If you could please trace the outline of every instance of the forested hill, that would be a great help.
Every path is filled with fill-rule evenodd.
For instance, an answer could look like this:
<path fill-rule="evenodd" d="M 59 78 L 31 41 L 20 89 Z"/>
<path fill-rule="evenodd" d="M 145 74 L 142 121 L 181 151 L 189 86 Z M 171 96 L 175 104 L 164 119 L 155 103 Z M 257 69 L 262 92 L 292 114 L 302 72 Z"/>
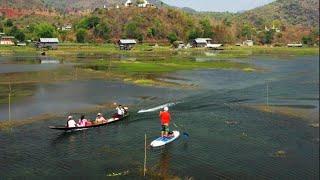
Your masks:
<path fill-rule="evenodd" d="M 241 13 L 239 17 L 246 20 L 251 21 L 254 25 L 258 26 L 267 22 L 271 22 L 275 20 L 278 20 L 285 24 L 292 25 L 300 25 L 305 26 L 314 27 L 318 26 L 319 22 L 319 0 L 276 0 L 276 1 L 261 7 Z"/>
<path fill-rule="evenodd" d="M 0 0 L 0 7 L 3 6 L 14 8 L 41 9 L 54 9 L 59 11 L 78 10 L 93 10 L 96 8 L 101 8 L 105 6 L 108 7 L 113 7 L 117 5 L 121 5 L 125 3 L 127 1 L 125 0 Z M 147 1 L 157 6 L 165 5 L 159 0 L 149 0 Z M 138 3 L 136 2 L 140 0 L 132 0 L 133 3 Z"/>
<path fill-rule="evenodd" d="M 252 23 L 256 26 L 260 26 L 263 24 L 270 23 L 275 20 L 281 21 L 282 24 L 293 25 L 299 25 L 311 27 L 319 26 L 319 0 L 277 0 L 269 4 L 247 11 L 240 13 L 217 13 L 211 12 L 199 14 L 213 17 L 219 20 L 232 17 L 237 18 L 237 21 L 248 21 Z M 32 9 L 55 10 L 62 12 L 93 10 L 96 8 L 113 7 L 124 4 L 127 0 L 0 0 L 0 8 L 7 7 L 24 9 L 28 10 Z M 158 7 L 166 5 L 160 0 L 147 0 L 152 4 L 156 5 Z M 181 8 L 186 12 L 198 15 L 193 9 L 187 8 Z M 131 0 L 134 4 L 142 0 Z"/>

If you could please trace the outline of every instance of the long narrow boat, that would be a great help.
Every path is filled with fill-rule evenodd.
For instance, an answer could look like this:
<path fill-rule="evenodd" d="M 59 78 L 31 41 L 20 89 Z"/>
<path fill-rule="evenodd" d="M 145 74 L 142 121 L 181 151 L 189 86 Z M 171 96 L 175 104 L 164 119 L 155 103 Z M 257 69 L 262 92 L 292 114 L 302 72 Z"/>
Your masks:
<path fill-rule="evenodd" d="M 106 120 L 108 121 L 104 123 L 94 124 L 90 126 L 80 127 L 69 127 L 71 128 L 64 126 L 49 126 L 50 129 L 65 131 L 78 131 L 87 129 L 92 128 L 98 127 L 105 126 L 112 123 L 120 121 L 128 117 L 129 115 L 129 113 L 125 114 L 123 117 L 117 118 L 111 118 Z"/>

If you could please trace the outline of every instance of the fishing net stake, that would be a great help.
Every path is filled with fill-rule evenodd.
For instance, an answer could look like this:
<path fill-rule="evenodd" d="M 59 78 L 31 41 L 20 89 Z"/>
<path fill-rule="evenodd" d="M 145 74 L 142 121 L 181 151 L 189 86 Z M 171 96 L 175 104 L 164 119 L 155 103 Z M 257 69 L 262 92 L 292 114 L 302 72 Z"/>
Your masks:
<path fill-rule="evenodd" d="M 144 156 L 144 177 L 146 174 L 146 162 L 147 158 L 146 154 L 147 146 L 147 136 L 145 132 L 145 144 L 144 151 L 145 149 Z"/>
<path fill-rule="evenodd" d="M 11 119 L 11 84 L 9 81 L 9 86 L 8 101 L 8 112 L 9 122 Z"/>

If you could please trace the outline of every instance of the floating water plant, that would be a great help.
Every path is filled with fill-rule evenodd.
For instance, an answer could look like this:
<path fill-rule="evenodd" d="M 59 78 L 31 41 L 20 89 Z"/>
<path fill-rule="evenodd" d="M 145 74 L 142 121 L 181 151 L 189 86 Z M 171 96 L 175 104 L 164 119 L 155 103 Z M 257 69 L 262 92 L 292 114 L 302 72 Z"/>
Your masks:
<path fill-rule="evenodd" d="M 115 173 L 117 172 L 114 172 L 107 174 L 107 177 L 113 177 L 120 176 L 124 176 L 129 174 L 129 170 L 121 172 L 119 172 Z"/>
<path fill-rule="evenodd" d="M 280 150 L 276 152 L 272 155 L 275 157 L 279 157 L 282 158 L 286 157 L 286 153 L 287 154 L 284 150 Z"/>

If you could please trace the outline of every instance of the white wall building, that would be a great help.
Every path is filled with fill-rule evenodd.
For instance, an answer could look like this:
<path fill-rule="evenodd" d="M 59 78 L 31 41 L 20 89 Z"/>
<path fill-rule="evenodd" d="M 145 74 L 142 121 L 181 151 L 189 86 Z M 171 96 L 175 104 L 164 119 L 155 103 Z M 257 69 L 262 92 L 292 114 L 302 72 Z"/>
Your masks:
<path fill-rule="evenodd" d="M 140 4 L 138 4 L 138 7 L 140 7 L 144 8 L 148 6 L 149 5 L 151 4 L 146 0 L 144 0 L 144 2 Z"/>
<path fill-rule="evenodd" d="M 247 40 L 243 42 L 243 45 L 249 46 L 253 46 L 253 44 L 254 44 L 252 40 Z"/>

